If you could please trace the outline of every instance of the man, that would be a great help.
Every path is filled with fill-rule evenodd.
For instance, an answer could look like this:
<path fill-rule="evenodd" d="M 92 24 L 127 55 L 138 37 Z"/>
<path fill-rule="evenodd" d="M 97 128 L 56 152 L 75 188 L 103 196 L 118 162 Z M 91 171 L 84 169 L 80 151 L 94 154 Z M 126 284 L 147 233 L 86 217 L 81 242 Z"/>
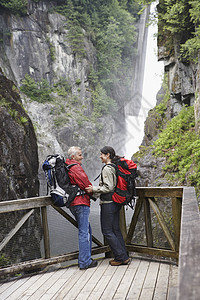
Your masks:
<path fill-rule="evenodd" d="M 78 261 L 80 270 L 91 268 L 97 266 L 97 261 L 91 259 L 92 238 L 92 234 L 91 227 L 89 222 L 90 204 L 90 196 L 86 192 L 85 188 L 91 184 L 86 174 L 81 165 L 83 158 L 81 148 L 73 146 L 69 148 L 68 153 L 68 157 L 66 160 L 66 164 L 71 164 L 75 163 L 75 165 L 70 168 L 69 173 L 70 180 L 72 185 L 79 185 L 80 189 L 84 191 L 83 195 L 76 196 L 72 203 L 71 202 L 70 210 L 74 216 L 77 222 L 78 226 L 79 234 L 78 232 L 79 238 L 79 254 Z"/>

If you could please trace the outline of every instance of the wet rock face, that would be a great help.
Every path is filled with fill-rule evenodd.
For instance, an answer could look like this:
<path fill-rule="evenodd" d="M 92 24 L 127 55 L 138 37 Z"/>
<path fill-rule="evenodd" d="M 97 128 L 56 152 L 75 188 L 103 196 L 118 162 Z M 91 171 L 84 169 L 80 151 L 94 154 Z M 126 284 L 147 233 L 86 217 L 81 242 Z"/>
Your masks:
<path fill-rule="evenodd" d="M 36 138 L 32 123 L 21 105 L 21 101 L 13 83 L 9 80 L 1 73 L 0 78 L 0 155 L 1 159 L 0 164 L 0 201 L 21 198 L 32 197 L 38 195 L 38 180 L 37 176 L 38 168 L 38 158 Z"/>
<path fill-rule="evenodd" d="M 37 196 L 39 187 L 38 178 L 38 158 L 36 138 L 32 122 L 22 107 L 19 95 L 14 84 L 3 75 L 0 69 L 0 201 L 10 200 Z M 7 263 L 13 263 L 40 257 L 40 242 L 41 238 L 40 225 L 40 217 L 39 212 L 35 211 L 29 218 L 23 226 L 2 250 L 0 254 L 6 257 Z M 9 213 L 1 214 L 0 219 L 0 240 L 2 241 L 15 226 L 26 212 L 24 211 L 18 211 Z"/>

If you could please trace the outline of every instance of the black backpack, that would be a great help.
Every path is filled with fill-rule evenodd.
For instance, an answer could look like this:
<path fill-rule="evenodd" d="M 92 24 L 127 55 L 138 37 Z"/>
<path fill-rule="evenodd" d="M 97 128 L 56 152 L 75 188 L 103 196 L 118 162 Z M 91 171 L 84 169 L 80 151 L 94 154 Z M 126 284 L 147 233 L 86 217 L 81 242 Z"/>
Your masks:
<path fill-rule="evenodd" d="M 73 164 L 67 165 L 64 160 L 64 159 L 61 155 L 57 154 L 53 155 L 48 155 L 42 166 L 43 170 L 44 170 L 47 183 L 47 195 L 49 191 L 54 205 L 60 207 L 66 206 L 68 208 L 76 196 L 84 194 L 84 190 L 83 192 L 77 185 L 71 185 L 69 177 L 68 172 L 70 168 L 77 164 Z"/>

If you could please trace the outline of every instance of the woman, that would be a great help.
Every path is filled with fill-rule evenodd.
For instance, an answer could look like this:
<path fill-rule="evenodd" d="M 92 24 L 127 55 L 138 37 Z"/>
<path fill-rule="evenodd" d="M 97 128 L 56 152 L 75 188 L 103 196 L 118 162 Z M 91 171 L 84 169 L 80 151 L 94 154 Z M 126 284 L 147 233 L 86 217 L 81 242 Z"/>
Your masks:
<path fill-rule="evenodd" d="M 116 185 L 116 174 L 115 163 L 119 158 L 119 156 L 116 156 L 113 148 L 109 146 L 104 146 L 101 150 L 100 158 L 105 165 L 102 169 L 99 184 L 99 186 L 93 186 L 91 185 L 86 189 L 88 193 L 94 192 L 93 193 L 96 198 L 100 195 L 101 215 L 100 214 L 101 222 L 101 228 L 102 232 L 108 243 L 114 255 L 114 259 L 109 262 L 112 266 L 126 265 L 130 263 L 130 258 L 128 257 L 123 238 L 120 228 L 119 221 L 119 214 L 121 206 L 112 200 L 112 195 Z"/>

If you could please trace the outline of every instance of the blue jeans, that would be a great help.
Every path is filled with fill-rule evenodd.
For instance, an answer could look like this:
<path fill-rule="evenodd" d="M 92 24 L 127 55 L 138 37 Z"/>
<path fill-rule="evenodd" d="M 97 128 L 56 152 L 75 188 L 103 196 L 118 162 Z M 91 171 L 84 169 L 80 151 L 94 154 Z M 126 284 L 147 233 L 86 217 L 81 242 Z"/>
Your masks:
<path fill-rule="evenodd" d="M 125 243 L 120 229 L 119 218 L 119 214 L 121 206 L 118 204 L 114 202 L 110 203 L 101 204 L 101 228 L 102 232 L 106 239 L 114 255 L 115 260 L 118 261 L 124 261 L 128 259 L 129 258 L 125 247 Z"/>
<path fill-rule="evenodd" d="M 78 260 L 79 266 L 80 268 L 84 268 L 88 266 L 92 261 L 91 257 L 92 239 L 92 234 L 91 227 L 89 223 L 89 221 L 90 207 L 85 205 L 78 205 L 76 206 L 72 206 L 71 205 L 70 210 L 74 216 L 78 224 L 78 228 L 79 246 L 79 255 Z"/>

